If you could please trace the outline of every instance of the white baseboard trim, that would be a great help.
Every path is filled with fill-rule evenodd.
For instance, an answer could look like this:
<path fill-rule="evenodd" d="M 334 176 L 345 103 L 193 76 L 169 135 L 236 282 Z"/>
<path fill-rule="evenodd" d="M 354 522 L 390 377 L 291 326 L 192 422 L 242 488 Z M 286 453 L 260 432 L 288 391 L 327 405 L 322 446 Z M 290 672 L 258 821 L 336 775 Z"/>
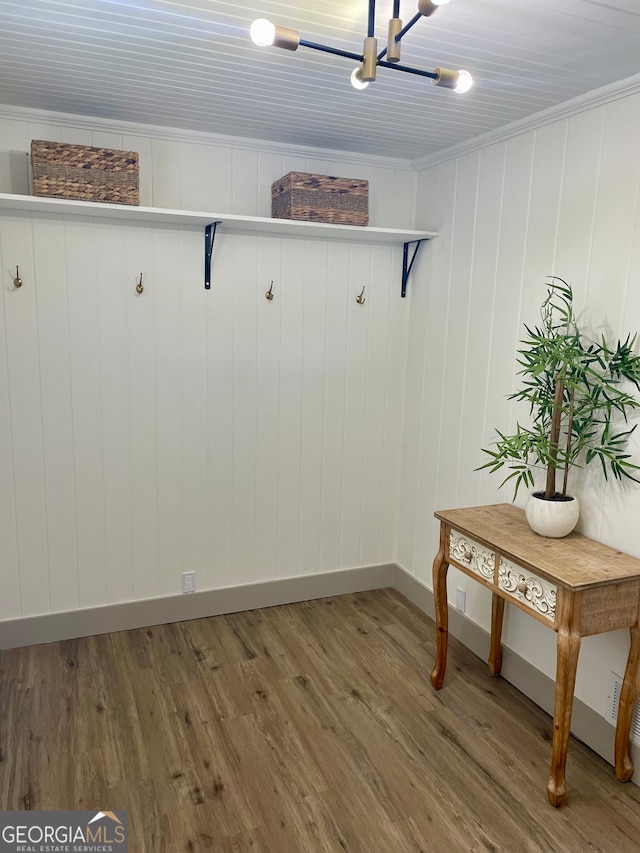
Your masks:
<path fill-rule="evenodd" d="M 502 677 L 549 714 L 553 716 L 555 682 L 509 648 L 503 645 Z M 579 699 L 574 699 L 571 728 L 571 733 L 613 766 L 614 760 L 615 726 Z M 490 647 L 490 634 L 462 614 L 449 607 L 449 632 L 480 658 L 487 661 Z M 397 566 L 392 586 L 431 618 L 435 617 L 433 592 L 403 568 Z M 635 784 L 640 785 L 640 750 L 632 743 L 631 749 L 636 771 L 631 779 Z"/>
<path fill-rule="evenodd" d="M 365 567 L 306 575 L 232 587 L 203 591 L 192 594 L 161 597 L 70 611 L 0 621 L 0 649 L 5 649 L 45 643 L 230 613 L 392 586 L 396 568 L 394 564 L 382 564 Z"/>

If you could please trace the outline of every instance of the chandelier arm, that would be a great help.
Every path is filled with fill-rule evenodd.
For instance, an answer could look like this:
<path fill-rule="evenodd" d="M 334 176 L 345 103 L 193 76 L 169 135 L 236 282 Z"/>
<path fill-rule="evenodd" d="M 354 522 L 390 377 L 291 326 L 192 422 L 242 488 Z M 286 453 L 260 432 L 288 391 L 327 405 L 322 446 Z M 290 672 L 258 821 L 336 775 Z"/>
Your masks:
<path fill-rule="evenodd" d="M 403 28 L 396 36 L 396 41 L 400 41 L 403 36 L 420 20 L 423 16 L 419 11 Z"/>
<path fill-rule="evenodd" d="M 374 37 L 375 33 L 375 0 L 369 0 L 368 15 L 368 24 L 367 37 Z"/>
<path fill-rule="evenodd" d="M 439 79 L 439 74 L 435 72 L 426 71 L 409 67 L 410 66 L 401 65 L 397 63 L 392 63 L 385 61 L 379 61 L 378 64 L 383 67 L 398 71 L 409 73 L 429 78 L 433 80 Z"/>
<path fill-rule="evenodd" d="M 300 39 L 299 45 L 312 49 L 355 60 L 359 62 L 363 61 L 363 55 L 347 51 Z M 434 80 L 438 79 L 439 75 L 435 72 L 426 71 L 419 69 L 415 69 L 407 66 L 380 60 L 379 59 L 377 64 L 383 67 L 430 78 Z"/>
<path fill-rule="evenodd" d="M 399 42 L 404 35 L 423 17 L 420 13 L 417 13 L 405 27 L 401 29 L 399 33 L 395 36 L 395 41 Z M 378 56 L 378 61 L 384 58 L 387 53 L 387 48 L 385 47 Z M 394 12 L 394 17 L 398 17 L 395 14 L 395 9 Z"/>
<path fill-rule="evenodd" d="M 359 62 L 363 62 L 363 54 L 359 54 L 331 47 L 302 39 L 300 39 L 299 44 L 305 47 L 327 53 L 355 60 Z"/>

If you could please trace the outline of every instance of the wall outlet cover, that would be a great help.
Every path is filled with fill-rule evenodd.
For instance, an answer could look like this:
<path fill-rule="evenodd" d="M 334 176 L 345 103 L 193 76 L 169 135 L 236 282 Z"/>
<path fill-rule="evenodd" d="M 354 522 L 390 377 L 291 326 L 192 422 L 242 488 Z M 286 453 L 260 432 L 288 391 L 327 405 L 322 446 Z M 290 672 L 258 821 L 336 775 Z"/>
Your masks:
<path fill-rule="evenodd" d="M 608 697 L 609 705 L 609 718 L 611 722 L 615 724 L 617 720 L 623 677 L 612 671 L 610 674 L 609 691 Z M 640 745 L 640 703 L 637 703 L 632 718 L 630 733 L 630 740 L 637 745 Z"/>
<path fill-rule="evenodd" d="M 182 594 L 188 594 L 196 592 L 196 572 L 182 572 Z"/>

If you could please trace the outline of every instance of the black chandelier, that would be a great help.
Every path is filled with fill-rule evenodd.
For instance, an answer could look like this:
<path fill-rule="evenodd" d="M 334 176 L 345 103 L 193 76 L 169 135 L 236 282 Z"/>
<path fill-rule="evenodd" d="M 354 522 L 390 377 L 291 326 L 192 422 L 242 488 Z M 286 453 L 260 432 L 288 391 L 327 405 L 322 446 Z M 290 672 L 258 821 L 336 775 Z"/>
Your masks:
<path fill-rule="evenodd" d="M 294 51 L 300 46 L 355 60 L 359 63 L 350 76 L 352 84 L 356 89 L 363 89 L 376 79 L 376 71 L 378 66 L 430 78 L 434 85 L 452 89 L 459 93 L 465 93 L 473 84 L 473 79 L 467 71 L 436 68 L 432 71 L 427 71 L 400 64 L 402 38 L 421 18 L 430 16 L 442 5 L 446 4 L 450 0 L 418 0 L 418 11 L 404 28 L 399 15 L 400 0 L 393 0 L 393 16 L 389 21 L 388 27 L 387 46 L 379 54 L 375 35 L 375 0 L 369 0 L 367 36 L 364 38 L 362 55 L 302 39 L 298 31 L 285 27 L 275 25 L 266 19 L 255 20 L 250 29 L 251 40 L 258 46 L 273 46 Z"/>

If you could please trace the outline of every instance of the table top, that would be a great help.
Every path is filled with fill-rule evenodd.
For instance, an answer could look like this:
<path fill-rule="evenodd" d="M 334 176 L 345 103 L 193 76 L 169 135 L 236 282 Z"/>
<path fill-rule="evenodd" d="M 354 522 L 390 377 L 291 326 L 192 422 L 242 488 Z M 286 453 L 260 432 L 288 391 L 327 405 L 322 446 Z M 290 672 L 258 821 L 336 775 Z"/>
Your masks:
<path fill-rule="evenodd" d="M 576 590 L 640 579 L 640 560 L 575 532 L 561 539 L 545 538 L 532 531 L 527 522 L 524 511 L 510 504 L 497 504 L 439 511 L 434 513 L 437 518 L 492 550 L 498 551 L 509 560 L 561 586 Z"/>

